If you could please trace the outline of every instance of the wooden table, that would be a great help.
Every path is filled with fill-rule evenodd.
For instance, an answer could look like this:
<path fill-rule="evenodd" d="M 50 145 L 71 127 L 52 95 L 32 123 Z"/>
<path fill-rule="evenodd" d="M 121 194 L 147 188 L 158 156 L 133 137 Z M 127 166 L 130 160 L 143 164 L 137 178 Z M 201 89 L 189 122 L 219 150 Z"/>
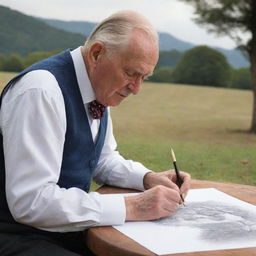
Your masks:
<path fill-rule="evenodd" d="M 91 228 L 86 232 L 85 237 L 87 245 L 96 255 L 103 256 L 151 256 L 156 255 L 120 232 L 115 229 L 111 227 L 95 227 Z M 228 183 L 206 181 L 192 180 L 192 184 L 191 188 L 215 188 L 230 195 L 247 202 L 256 205 L 256 187 L 244 185 Z M 224 255 L 235 256 L 256 256 L 256 247 L 252 248 L 236 249 L 228 250 L 224 250 L 201 252 L 188 253 L 176 254 L 168 254 L 171 256 L 220 256 Z M 127 190 L 116 188 L 104 187 L 97 190 L 101 193 L 122 193 L 127 192 Z M 130 190 L 129 192 L 135 192 Z"/>

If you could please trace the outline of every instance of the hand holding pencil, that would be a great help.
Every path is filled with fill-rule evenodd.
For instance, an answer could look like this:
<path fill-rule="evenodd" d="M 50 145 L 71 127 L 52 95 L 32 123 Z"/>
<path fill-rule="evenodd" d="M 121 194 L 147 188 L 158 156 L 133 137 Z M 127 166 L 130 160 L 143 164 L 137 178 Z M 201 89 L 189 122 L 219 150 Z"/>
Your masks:
<path fill-rule="evenodd" d="M 177 210 L 179 206 L 182 202 L 180 195 L 183 195 L 183 200 L 186 194 L 189 189 L 191 180 L 189 174 L 184 172 L 179 172 L 181 180 L 180 187 L 178 186 L 176 173 L 172 170 L 162 172 L 156 172 L 150 171 L 144 175 L 143 183 L 145 191 L 144 192 L 134 196 L 129 196 L 125 197 L 126 213 L 126 221 L 143 220 L 151 220 L 170 216 Z"/>
<path fill-rule="evenodd" d="M 185 199 L 185 197 L 190 187 L 190 185 L 191 179 L 189 174 L 185 172 L 181 171 L 179 171 L 179 175 L 177 176 L 176 172 L 173 170 L 167 170 L 169 171 L 157 172 L 150 172 L 145 175 L 144 180 L 144 187 L 146 190 L 154 187 L 160 185 L 162 185 L 175 190 Z M 183 202 L 182 200 L 181 198 L 181 202 Z M 177 168 L 177 163 L 176 166 Z"/>

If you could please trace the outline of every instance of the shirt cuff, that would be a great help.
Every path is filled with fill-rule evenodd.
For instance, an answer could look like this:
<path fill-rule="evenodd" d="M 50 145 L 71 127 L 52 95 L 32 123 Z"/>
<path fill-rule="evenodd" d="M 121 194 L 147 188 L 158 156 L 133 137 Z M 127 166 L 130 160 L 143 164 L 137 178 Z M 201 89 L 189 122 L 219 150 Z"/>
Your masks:
<path fill-rule="evenodd" d="M 138 190 L 143 191 L 145 190 L 143 182 L 144 178 L 144 177 L 147 173 L 152 172 L 152 171 L 144 167 L 144 168 L 136 170 L 137 171 L 133 173 L 132 182 L 132 188 Z"/>
<path fill-rule="evenodd" d="M 126 215 L 126 208 L 125 203 L 124 196 L 119 194 L 100 194 L 99 198 L 101 207 L 101 219 L 99 225 L 100 226 L 118 225 L 122 225 L 125 223 Z"/>

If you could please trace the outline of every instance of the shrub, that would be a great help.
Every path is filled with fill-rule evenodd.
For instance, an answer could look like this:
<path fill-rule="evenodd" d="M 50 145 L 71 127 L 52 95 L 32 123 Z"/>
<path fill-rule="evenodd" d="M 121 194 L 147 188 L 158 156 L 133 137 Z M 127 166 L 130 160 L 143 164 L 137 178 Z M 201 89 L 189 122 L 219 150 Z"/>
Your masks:
<path fill-rule="evenodd" d="M 162 67 L 155 69 L 154 74 L 150 77 L 150 81 L 157 82 L 165 82 L 169 83 L 173 81 L 172 78 L 172 71 L 174 71 L 170 68 L 166 67 Z"/>
<path fill-rule="evenodd" d="M 250 68 L 241 68 L 239 69 L 234 69 L 232 72 L 230 87 L 232 88 L 243 89 L 252 89 L 252 86 L 251 88 L 252 82 L 251 73 L 249 69 Z"/>
<path fill-rule="evenodd" d="M 173 73 L 174 82 L 180 83 L 202 85 L 209 85 L 219 87 L 226 87 L 229 85 L 231 68 L 226 59 L 225 56 L 217 51 L 205 46 L 199 46 L 187 51 L 181 58 L 178 64 Z"/>
<path fill-rule="evenodd" d="M 23 70 L 24 68 L 23 61 L 20 55 L 16 54 L 12 54 L 8 56 L 7 55 L 4 64 L 3 71 L 15 72 L 19 72 Z"/>

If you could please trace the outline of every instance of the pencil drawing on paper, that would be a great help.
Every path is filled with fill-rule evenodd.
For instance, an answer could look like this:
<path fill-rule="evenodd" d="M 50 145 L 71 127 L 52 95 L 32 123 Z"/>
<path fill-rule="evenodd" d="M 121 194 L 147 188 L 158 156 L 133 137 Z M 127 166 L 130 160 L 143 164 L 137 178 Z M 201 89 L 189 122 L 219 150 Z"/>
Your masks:
<path fill-rule="evenodd" d="M 206 240 L 213 242 L 233 241 L 250 240 L 255 240 L 256 236 L 256 213 L 252 213 L 240 208 L 236 206 L 226 205 L 222 203 L 215 201 L 209 201 L 207 202 L 194 202 L 188 203 L 185 207 L 181 206 L 175 214 L 169 217 L 157 220 L 152 222 L 161 225 L 166 225 L 176 227 L 186 226 L 186 227 L 199 229 L 201 239 Z"/>

